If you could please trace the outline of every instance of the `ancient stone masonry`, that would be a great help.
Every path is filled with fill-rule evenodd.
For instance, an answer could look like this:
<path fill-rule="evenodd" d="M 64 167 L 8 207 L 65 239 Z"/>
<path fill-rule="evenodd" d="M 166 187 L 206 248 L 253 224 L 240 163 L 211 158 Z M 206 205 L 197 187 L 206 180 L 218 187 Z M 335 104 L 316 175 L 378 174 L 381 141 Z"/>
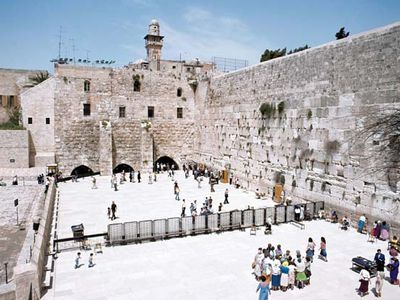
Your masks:
<path fill-rule="evenodd" d="M 207 97 L 199 108 L 202 116 L 199 120 L 196 159 L 221 168 L 229 168 L 245 187 L 252 189 L 259 188 L 271 195 L 276 181 L 283 181 L 285 194 L 293 199 L 324 200 L 328 204 L 346 211 L 377 216 L 395 223 L 399 223 L 398 214 L 400 210 L 399 192 L 391 192 L 385 179 L 369 173 L 364 158 L 372 145 L 360 143 L 354 145 L 356 132 L 362 129 L 367 118 L 388 108 L 400 107 L 400 24 L 396 23 L 387 27 L 274 60 L 228 74 L 212 78 Z"/>
<path fill-rule="evenodd" d="M 55 65 L 55 75 L 22 95 L 24 125 L 29 131 L 30 151 L 36 166 L 54 161 L 58 164 L 61 171 L 68 175 L 79 165 L 84 165 L 107 176 L 120 164 L 127 164 L 135 169 L 150 170 L 158 158 L 168 156 L 180 165 L 187 160 L 202 162 L 219 169 L 226 169 L 239 178 L 241 185 L 252 190 L 258 188 L 271 196 L 276 182 L 282 183 L 285 196 L 295 200 L 324 200 L 329 205 L 354 214 L 364 213 L 399 224 L 397 216 L 400 212 L 399 187 L 389 187 L 386 179 L 377 174 L 369 172 L 370 165 L 366 158 L 375 146 L 373 142 L 366 143 L 355 138 L 371 117 L 395 107 L 400 107 L 400 24 L 396 23 L 373 31 L 353 36 L 230 73 L 218 75 L 213 64 L 197 61 L 173 61 L 160 59 L 163 38 L 160 34 L 158 21 L 152 20 L 146 42 L 148 56 L 146 61 L 138 61 L 119 68 L 103 68 L 72 65 Z M 33 114 L 40 123 L 26 124 L 28 117 Z M 48 124 L 43 123 L 44 114 L 55 121 Z"/>
<path fill-rule="evenodd" d="M 55 95 L 55 121 L 56 159 L 62 171 L 71 172 L 73 168 L 81 164 L 88 166 L 93 170 L 113 170 L 109 167 L 100 166 L 99 152 L 108 165 L 104 149 L 108 149 L 108 145 L 103 145 L 101 141 L 108 143 L 108 138 L 100 139 L 99 125 L 102 121 L 110 123 L 109 130 L 112 136 L 112 146 L 110 155 L 113 167 L 123 163 L 128 164 L 137 169 L 147 164 L 153 165 L 153 160 L 162 155 L 168 155 L 179 161 L 181 156 L 185 157 L 193 152 L 193 144 L 194 92 L 188 82 L 187 77 L 170 72 L 137 69 L 138 65 L 120 69 L 98 69 L 72 66 L 57 66 L 55 77 L 57 85 Z M 149 120 L 152 124 L 151 134 L 147 135 L 142 132 L 149 132 L 140 127 L 143 120 Z M 142 160 L 143 147 L 150 149 L 150 156 Z M 90 115 L 83 115 L 83 106 L 90 104 Z M 148 107 L 154 107 L 154 116 L 149 119 L 148 112 Z M 139 79 L 140 85 L 138 91 L 134 91 L 134 81 Z M 177 118 L 177 108 L 182 108 L 183 118 Z M 85 80 L 91 83 L 88 91 L 84 90 Z M 155 153 L 155 158 L 153 158 L 153 137 L 156 144 Z M 180 65 L 170 61 L 170 67 L 176 65 Z M 144 137 L 148 144 L 143 144 Z M 180 89 L 180 96 L 176 95 Z"/>

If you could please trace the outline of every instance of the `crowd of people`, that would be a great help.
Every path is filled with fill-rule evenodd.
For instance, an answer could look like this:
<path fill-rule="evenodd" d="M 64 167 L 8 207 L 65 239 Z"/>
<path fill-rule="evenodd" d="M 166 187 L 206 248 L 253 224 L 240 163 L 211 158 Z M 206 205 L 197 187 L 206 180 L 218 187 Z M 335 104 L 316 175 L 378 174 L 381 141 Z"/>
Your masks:
<path fill-rule="evenodd" d="M 310 237 L 305 248 L 305 252 L 303 254 L 299 249 L 294 253 L 289 250 L 283 251 L 281 246 L 279 243 L 276 247 L 269 243 L 266 248 L 259 248 L 253 262 L 252 261 L 253 274 L 259 283 L 257 290 L 260 290 L 260 299 L 268 299 L 268 295 L 272 289 L 274 291 L 280 290 L 284 292 L 295 287 L 302 289 L 303 288 L 311 283 L 311 266 L 314 260 L 315 253 L 317 246 L 311 237 Z M 319 258 L 327 262 L 326 240 L 324 237 L 321 237 L 319 250 L 320 250 Z"/>

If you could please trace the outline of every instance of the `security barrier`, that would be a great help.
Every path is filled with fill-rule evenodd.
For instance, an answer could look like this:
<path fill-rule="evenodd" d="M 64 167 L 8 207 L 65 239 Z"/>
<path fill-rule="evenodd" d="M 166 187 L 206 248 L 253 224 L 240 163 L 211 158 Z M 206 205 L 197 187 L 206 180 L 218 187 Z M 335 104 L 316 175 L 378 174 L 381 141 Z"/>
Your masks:
<path fill-rule="evenodd" d="M 111 224 L 108 225 L 108 241 L 113 244 L 128 242 L 138 242 L 144 240 L 151 240 L 205 233 L 246 228 L 254 226 L 264 226 L 267 222 L 271 222 L 275 224 L 285 223 L 294 220 L 294 205 L 289 206 L 278 205 L 274 207 L 240 210 L 207 215 L 193 216 L 178 218 L 179 217 L 164 219 L 150 220 Z M 312 216 L 315 216 L 319 210 L 324 208 L 324 202 L 310 202 L 304 205 L 306 211 Z"/>

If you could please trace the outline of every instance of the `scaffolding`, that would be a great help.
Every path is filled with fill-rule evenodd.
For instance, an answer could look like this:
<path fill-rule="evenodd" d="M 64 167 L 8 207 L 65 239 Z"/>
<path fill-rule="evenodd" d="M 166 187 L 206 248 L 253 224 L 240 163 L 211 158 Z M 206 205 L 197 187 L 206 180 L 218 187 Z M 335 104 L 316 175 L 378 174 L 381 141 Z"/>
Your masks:
<path fill-rule="evenodd" d="M 247 60 L 232 58 L 216 57 L 212 57 L 212 61 L 215 65 L 217 69 L 218 70 L 224 72 L 231 72 L 248 66 L 248 62 Z"/>

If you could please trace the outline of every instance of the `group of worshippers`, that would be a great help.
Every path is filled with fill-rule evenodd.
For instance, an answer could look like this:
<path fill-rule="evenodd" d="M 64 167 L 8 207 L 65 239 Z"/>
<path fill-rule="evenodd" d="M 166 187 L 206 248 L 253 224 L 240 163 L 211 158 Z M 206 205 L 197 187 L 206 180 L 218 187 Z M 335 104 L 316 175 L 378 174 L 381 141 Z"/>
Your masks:
<path fill-rule="evenodd" d="M 391 243 L 389 243 L 393 246 L 390 246 L 389 253 L 390 258 L 389 263 L 385 266 L 386 260 L 385 256 L 379 248 L 375 255 L 374 260 L 376 264 L 377 271 L 375 285 L 375 297 L 382 297 L 382 291 L 383 285 L 385 278 L 385 269 L 386 267 L 390 274 L 390 283 L 394 285 L 399 285 L 398 275 L 399 271 L 399 266 L 398 253 L 397 248 Z M 360 280 L 359 278 L 360 285 L 358 289 L 358 294 L 362 297 L 369 293 L 369 284 L 371 280 L 371 275 L 369 271 L 364 267 L 360 272 Z M 394 236 L 393 239 L 397 245 L 397 237 Z"/>
<path fill-rule="evenodd" d="M 260 290 L 260 299 L 268 299 L 269 290 L 278 290 L 287 291 L 288 289 L 292 289 L 296 286 L 301 289 L 310 284 L 311 274 L 311 265 L 313 261 L 315 252 L 317 246 L 311 237 L 309 237 L 307 245 L 305 255 L 302 255 L 301 251 L 297 250 L 293 256 L 289 249 L 283 252 L 281 245 L 274 246 L 269 243 L 266 249 L 259 248 L 252 264 L 253 272 L 252 273 L 259 282 L 259 285 L 256 291 Z M 321 237 L 320 250 L 320 258 L 326 261 L 327 254 L 326 251 L 326 241 L 324 237 Z"/>

